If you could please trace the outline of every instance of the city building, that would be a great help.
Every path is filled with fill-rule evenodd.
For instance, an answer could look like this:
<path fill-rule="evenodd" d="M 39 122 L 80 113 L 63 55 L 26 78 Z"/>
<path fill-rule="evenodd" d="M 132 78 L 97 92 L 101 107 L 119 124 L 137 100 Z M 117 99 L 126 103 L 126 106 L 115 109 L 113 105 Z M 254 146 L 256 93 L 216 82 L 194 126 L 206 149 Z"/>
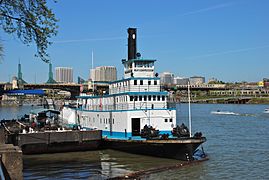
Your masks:
<path fill-rule="evenodd" d="M 210 78 L 208 81 L 208 83 L 216 83 L 220 81 L 218 79 L 213 77 L 214 78 Z"/>
<path fill-rule="evenodd" d="M 49 77 L 46 83 L 49 84 L 53 84 L 57 83 L 53 78 L 52 65 L 53 64 L 49 63 L 49 75 L 48 73 Z"/>
<path fill-rule="evenodd" d="M 164 72 L 160 74 L 160 78 L 161 84 L 164 84 L 168 85 L 169 84 L 173 84 L 174 82 L 174 74 L 169 72 Z"/>
<path fill-rule="evenodd" d="M 268 88 L 269 86 L 269 78 L 263 78 L 263 87 L 264 87 Z"/>
<path fill-rule="evenodd" d="M 90 79 L 93 81 L 101 81 L 105 82 L 116 81 L 117 79 L 117 72 L 116 67 L 112 66 L 102 66 L 98 67 L 94 68 L 96 69 L 91 69 L 90 74 Z"/>
<path fill-rule="evenodd" d="M 22 72 L 21 68 L 21 64 L 19 61 L 18 68 L 18 73 L 17 80 L 19 85 L 28 84 L 26 83 L 28 82 L 24 81 Z"/>
<path fill-rule="evenodd" d="M 200 85 L 205 83 L 205 77 L 199 76 L 192 76 L 194 77 L 190 77 L 190 85 Z"/>
<path fill-rule="evenodd" d="M 55 72 L 56 76 L 56 82 L 61 83 L 73 83 L 73 69 L 69 67 L 57 67 L 55 68 L 56 74 Z"/>
<path fill-rule="evenodd" d="M 12 89 L 18 89 L 18 78 L 15 76 L 13 76 L 12 81 Z"/>
<path fill-rule="evenodd" d="M 187 85 L 189 81 L 189 78 L 179 77 L 175 77 L 174 80 L 174 84 L 177 85 Z"/>

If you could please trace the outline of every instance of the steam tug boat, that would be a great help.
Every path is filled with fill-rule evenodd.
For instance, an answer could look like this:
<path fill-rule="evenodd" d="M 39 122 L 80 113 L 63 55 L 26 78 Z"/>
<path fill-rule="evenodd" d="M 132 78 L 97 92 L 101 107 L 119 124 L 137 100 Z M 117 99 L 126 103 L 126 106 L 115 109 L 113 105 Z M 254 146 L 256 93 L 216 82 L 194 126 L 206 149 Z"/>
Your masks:
<path fill-rule="evenodd" d="M 65 106 L 62 111 L 63 120 L 70 125 L 78 125 L 84 128 L 88 128 L 102 130 L 103 141 L 105 147 L 133 153 L 184 160 L 194 160 L 193 155 L 199 146 L 207 140 L 201 133 L 196 133 L 193 137 L 184 123 L 180 126 L 176 125 L 176 108 L 169 106 L 167 101 L 168 93 L 160 90 L 160 79 L 154 71 L 154 64 L 156 60 L 152 59 L 144 59 L 136 50 L 136 28 L 128 28 L 128 59 L 123 59 L 122 63 L 124 67 L 124 79 L 110 82 L 108 94 L 88 96 L 77 96 L 77 107 L 71 107 Z"/>

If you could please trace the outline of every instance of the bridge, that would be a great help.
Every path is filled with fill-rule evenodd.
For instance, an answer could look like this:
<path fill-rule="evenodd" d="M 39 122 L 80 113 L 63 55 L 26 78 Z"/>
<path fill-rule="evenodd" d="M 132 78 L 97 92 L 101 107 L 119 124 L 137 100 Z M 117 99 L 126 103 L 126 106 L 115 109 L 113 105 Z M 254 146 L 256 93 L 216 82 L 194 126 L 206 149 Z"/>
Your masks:
<path fill-rule="evenodd" d="M 24 84 L 24 89 L 58 89 L 70 92 L 71 94 L 71 98 L 74 98 L 75 96 L 79 96 L 80 92 L 80 89 L 81 85 L 77 84 Z"/>

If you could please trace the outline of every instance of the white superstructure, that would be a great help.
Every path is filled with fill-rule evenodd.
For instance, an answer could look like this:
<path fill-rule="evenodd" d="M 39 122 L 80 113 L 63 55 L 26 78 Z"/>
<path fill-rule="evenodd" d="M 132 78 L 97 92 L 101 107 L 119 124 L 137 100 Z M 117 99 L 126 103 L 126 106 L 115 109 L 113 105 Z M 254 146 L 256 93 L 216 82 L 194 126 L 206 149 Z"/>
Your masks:
<path fill-rule="evenodd" d="M 124 79 L 111 82 L 109 85 L 109 93 L 101 96 L 79 96 L 77 103 L 79 108 L 74 108 L 64 107 L 63 112 L 63 118 L 68 121 L 69 124 L 78 124 L 83 127 L 92 128 L 103 130 L 103 135 L 110 136 L 124 137 L 139 136 L 141 130 L 145 125 L 149 125 L 157 129 L 162 133 L 167 133 L 171 134 L 171 130 L 176 124 L 176 109 L 167 106 L 167 100 L 168 92 L 160 92 L 160 79 L 154 71 L 154 64 L 156 60 L 144 59 L 137 55 L 135 50 L 133 58 L 128 58 L 128 60 L 121 60 L 124 67 Z M 135 29 L 128 29 L 130 39 L 136 42 L 136 33 Z M 131 44 L 129 39 L 128 45 Z"/>

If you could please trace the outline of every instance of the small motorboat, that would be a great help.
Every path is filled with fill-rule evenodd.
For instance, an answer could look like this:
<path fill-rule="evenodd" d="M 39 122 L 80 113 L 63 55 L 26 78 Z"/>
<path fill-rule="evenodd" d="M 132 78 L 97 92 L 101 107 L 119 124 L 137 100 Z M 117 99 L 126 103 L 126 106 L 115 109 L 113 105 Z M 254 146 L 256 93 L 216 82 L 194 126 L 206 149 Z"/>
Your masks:
<path fill-rule="evenodd" d="M 239 115 L 241 114 L 233 112 L 227 111 L 222 111 L 218 110 L 216 111 L 211 111 L 211 114 L 222 115 Z"/>
<path fill-rule="evenodd" d="M 269 108 L 267 108 L 262 112 L 265 113 L 269 113 Z"/>

